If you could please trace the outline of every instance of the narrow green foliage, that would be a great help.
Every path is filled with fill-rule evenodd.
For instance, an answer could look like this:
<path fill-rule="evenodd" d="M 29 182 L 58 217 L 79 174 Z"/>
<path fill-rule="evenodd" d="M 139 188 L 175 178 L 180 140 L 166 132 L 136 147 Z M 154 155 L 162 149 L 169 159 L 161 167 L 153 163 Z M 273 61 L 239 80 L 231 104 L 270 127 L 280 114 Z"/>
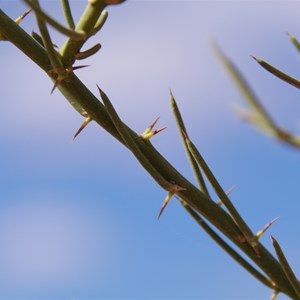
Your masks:
<path fill-rule="evenodd" d="M 233 218 L 243 234 L 246 240 L 254 250 L 257 255 L 259 256 L 258 246 L 255 240 L 254 241 L 254 236 L 252 232 L 248 226 L 235 208 L 225 192 L 220 185 L 213 174 L 203 158 L 195 146 L 184 132 L 186 139 L 187 146 L 192 155 L 203 171 L 203 172 L 213 188 L 218 196 Z M 243 242 L 242 237 L 240 242 Z"/>
<path fill-rule="evenodd" d="M 81 41 L 86 39 L 86 33 L 82 31 L 76 31 L 66 28 L 44 12 L 40 7 L 36 1 L 37 0 L 22 0 L 25 2 L 34 10 L 36 14 L 46 22 L 48 23 L 54 28 L 63 34 L 64 34 L 75 40 L 77 40 Z"/>
<path fill-rule="evenodd" d="M 263 68 L 271 73 L 280 79 L 284 81 L 297 88 L 300 88 L 300 81 L 290 76 L 274 67 L 265 61 L 256 57 L 252 56 L 254 60 L 260 64 Z"/>
<path fill-rule="evenodd" d="M 235 109 L 238 115 L 243 119 L 252 123 L 256 127 L 269 136 L 279 140 L 296 147 L 300 147 L 300 137 L 296 135 L 292 134 L 281 128 L 274 122 L 266 111 L 263 107 L 258 99 L 241 73 L 238 69 L 222 52 L 215 44 L 215 50 L 219 58 L 235 82 L 251 109 L 250 112 L 240 108 L 239 107 Z M 276 69 L 263 61 L 253 57 L 253 58 L 265 68 L 282 79 L 291 80 L 289 76 Z M 294 79 L 292 79 L 298 83 L 300 88 L 300 82 Z"/>
<path fill-rule="evenodd" d="M 292 35 L 288 33 L 287 34 L 288 36 L 291 41 L 297 50 L 299 53 L 300 51 L 300 44 L 298 40 Z"/>
<path fill-rule="evenodd" d="M 205 193 L 206 196 L 210 198 L 209 193 L 200 169 L 196 161 L 193 156 L 190 152 L 188 148 L 186 140 L 184 135 L 183 132 L 187 132 L 186 129 L 184 122 L 177 104 L 175 99 L 170 89 L 170 102 L 174 117 L 176 121 L 180 136 L 184 146 L 185 151 L 189 161 L 200 190 Z"/>
<path fill-rule="evenodd" d="M 69 38 L 64 44 L 60 50 L 65 65 L 69 66 L 73 64 L 75 60 L 75 55 L 80 52 L 81 49 L 88 37 L 94 34 L 94 28 L 100 16 L 107 4 L 104 0 L 96 0 L 92 1 L 89 1 L 84 12 L 83 13 L 79 21 L 76 25 L 75 30 L 77 32 L 83 32 L 87 35 L 85 40 L 76 40 Z"/>
<path fill-rule="evenodd" d="M 275 238 L 271 235 L 272 242 L 275 249 L 276 253 L 281 265 L 284 272 L 294 289 L 294 290 L 300 300 L 300 284 L 294 273 L 287 260 L 279 244 Z"/>
<path fill-rule="evenodd" d="M 42 15 L 36 14 L 38 26 L 40 31 L 43 43 L 44 46 L 47 52 L 52 66 L 54 70 L 56 70 L 57 74 L 60 75 L 64 68 L 61 62 L 58 54 L 54 48 L 51 38 L 44 19 L 44 18 L 40 16 Z M 39 10 L 39 1 L 37 0 L 33 0 L 35 1 L 31 1 L 31 3 L 34 3 L 34 7 Z"/>
<path fill-rule="evenodd" d="M 34 31 L 33 30 L 31 34 L 34 39 L 43 47 L 44 47 L 43 39 L 42 38 L 39 34 Z"/>
<path fill-rule="evenodd" d="M 117 129 L 120 135 L 123 139 L 125 143 L 141 164 L 147 169 L 150 174 L 161 187 L 169 192 L 171 190 L 173 185 L 164 178 L 161 175 L 153 166 L 151 163 L 143 153 L 126 127 L 119 117 L 117 113 L 106 94 L 97 86 L 102 100 L 113 123 Z"/>
<path fill-rule="evenodd" d="M 106 21 L 108 17 L 108 12 L 107 10 L 103 10 L 102 13 L 101 13 L 99 18 L 94 27 L 92 34 L 96 34 L 97 32 L 101 30 Z"/>
<path fill-rule="evenodd" d="M 69 0 L 61 0 L 62 5 L 64 14 L 68 25 L 70 29 L 74 30 L 75 29 L 75 25 L 72 14 L 71 9 L 69 4 Z"/>
<path fill-rule="evenodd" d="M 180 200 L 181 203 L 186 210 L 201 227 L 218 245 L 238 263 L 263 284 L 270 288 L 271 288 L 275 287 L 271 280 L 266 277 L 256 269 L 250 264 L 226 242 L 207 224 L 203 218 L 188 205 L 184 202 L 185 201 Z"/>
<path fill-rule="evenodd" d="M 73 66 L 75 60 L 80 58 L 81 50 L 88 38 L 100 29 L 106 20 L 107 14 L 103 9 L 110 4 L 117 4 L 123 2 L 119 0 L 90 0 L 78 23 L 73 31 L 77 33 L 84 32 L 85 36 L 84 40 L 75 40 L 69 37 L 57 54 L 47 31 L 48 16 L 39 8 L 39 1 L 25 0 L 29 3 L 34 3 L 43 42 L 37 42 L 13 21 L 0 10 L 0 36 L 4 36 L 30 58 L 55 81 L 58 88 L 75 109 L 86 118 L 80 129 L 93 120 L 129 149 L 140 163 L 160 186 L 168 192 L 166 199 L 160 212 L 161 214 L 172 197 L 176 195 L 182 199 L 182 203 L 193 217 L 204 229 L 215 240 L 242 266 L 264 284 L 276 291 L 280 291 L 295 299 L 299 298 L 277 260 L 273 257 L 267 249 L 256 240 L 251 231 L 237 213 L 233 205 L 212 174 L 199 152 L 187 137 L 186 130 L 173 95 L 171 93 L 171 103 L 178 125 L 179 130 L 184 142 L 187 154 L 193 162 L 193 168 L 198 170 L 197 180 L 201 190 L 195 187 L 162 156 L 149 141 L 128 127 L 120 118 L 106 94 L 99 87 L 98 89 L 104 105 L 77 77 L 73 71 L 84 66 Z M 217 229 L 255 263 L 258 268 L 270 278 L 270 280 L 254 268 L 242 257 L 238 254 L 206 223 L 204 219 Z M 200 183 L 201 169 L 221 200 L 227 208 L 228 212 L 217 205 L 208 195 L 207 188 Z M 277 135 L 283 140 L 296 138 L 283 131 L 275 130 Z M 151 137 L 162 129 L 153 130 L 155 120 L 147 130 L 147 134 Z M 262 114 L 258 103 L 253 102 L 251 106 L 254 112 Z M 67 7 L 68 13 L 71 17 L 71 7 Z M 91 52 L 98 50 L 99 46 L 95 46 Z M 65 5 L 69 6 L 69 1 L 64 1 Z M 67 21 L 72 30 L 72 22 Z M 88 55 L 83 54 L 85 59 Z"/>
<path fill-rule="evenodd" d="M 244 77 L 238 69 L 230 59 L 224 55 L 222 51 L 214 44 L 214 49 L 218 57 L 221 61 L 234 81 L 250 107 L 253 110 L 250 114 L 251 118 L 247 119 L 258 127 L 262 129 L 271 135 L 275 136 L 277 131 L 277 127 L 275 123 L 271 118 L 263 107 L 255 94 L 249 85 Z"/>
<path fill-rule="evenodd" d="M 76 60 L 80 60 L 85 59 L 93 55 L 98 52 L 101 48 L 101 44 L 99 43 L 90 48 L 84 51 L 80 52 L 79 52 L 76 54 L 75 55 Z"/>

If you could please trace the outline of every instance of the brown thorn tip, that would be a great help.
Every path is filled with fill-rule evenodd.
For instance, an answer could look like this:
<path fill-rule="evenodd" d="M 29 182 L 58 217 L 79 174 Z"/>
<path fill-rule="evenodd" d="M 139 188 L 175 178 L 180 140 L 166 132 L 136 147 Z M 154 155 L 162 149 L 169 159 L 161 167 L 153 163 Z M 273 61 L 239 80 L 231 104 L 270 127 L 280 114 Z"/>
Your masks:
<path fill-rule="evenodd" d="M 159 220 L 161 216 L 167 205 L 167 203 L 164 203 L 163 206 L 162 206 L 158 216 L 158 220 Z"/>
<path fill-rule="evenodd" d="M 92 120 L 89 116 L 88 116 L 82 124 L 75 134 L 73 138 L 73 142 L 74 140 L 81 132 Z"/>
<path fill-rule="evenodd" d="M 160 132 L 166 129 L 168 127 L 163 127 L 161 128 L 160 128 L 154 131 L 153 134 L 154 135 L 158 134 Z"/>
<path fill-rule="evenodd" d="M 56 80 L 51 90 L 50 95 L 52 95 L 52 94 L 60 82 L 57 80 Z"/>
<path fill-rule="evenodd" d="M 273 219 L 268 223 L 266 225 L 262 230 L 263 233 L 276 221 L 280 218 L 279 216 Z"/>
<path fill-rule="evenodd" d="M 151 131 L 159 119 L 161 117 L 156 117 L 150 125 L 149 128 Z"/>
<path fill-rule="evenodd" d="M 79 69 L 87 67 L 90 67 L 90 65 L 79 65 L 81 66 L 76 66 L 72 67 L 72 69 L 73 71 Z"/>
<path fill-rule="evenodd" d="M 84 128 L 86 126 L 81 125 L 80 127 L 75 134 L 72 139 L 73 142 L 75 139 L 80 133 Z"/>

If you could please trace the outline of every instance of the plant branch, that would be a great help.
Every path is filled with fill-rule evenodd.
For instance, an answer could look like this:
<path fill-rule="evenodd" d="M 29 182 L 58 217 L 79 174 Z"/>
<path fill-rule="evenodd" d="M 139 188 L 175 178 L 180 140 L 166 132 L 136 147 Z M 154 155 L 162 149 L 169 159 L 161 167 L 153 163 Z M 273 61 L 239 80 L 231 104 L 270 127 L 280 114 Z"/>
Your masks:
<path fill-rule="evenodd" d="M 100 0 L 89 1 L 87 6 L 75 28 L 75 31 L 84 32 L 88 35 L 94 34 L 94 28 L 102 12 L 107 5 L 105 1 Z M 77 41 L 73 39 L 69 38 L 65 43 L 61 49 L 60 52 L 63 58 L 64 64 L 67 66 L 71 66 L 75 60 L 75 56 L 80 50 L 86 40 L 81 40 Z"/>
<path fill-rule="evenodd" d="M 60 24 L 42 10 L 40 8 L 36 1 L 30 0 L 22 0 L 25 2 L 42 18 L 52 26 L 60 32 L 68 36 L 74 40 L 78 40 L 81 41 L 86 39 L 86 35 L 85 32 L 77 30 L 77 31 L 72 30 L 67 28 Z"/>
<path fill-rule="evenodd" d="M 278 289 L 292 298 L 297 299 L 297 296 L 294 290 L 277 260 L 259 242 L 260 257 L 257 257 L 252 248 L 248 243 L 242 243 L 239 238 L 242 234 L 240 230 L 229 214 L 215 203 L 186 179 L 149 143 L 140 138 L 138 134 L 124 124 L 124 127 L 153 168 L 168 182 L 173 182 L 186 189 L 178 191 L 177 195 L 186 202 L 189 206 L 200 214 L 243 251 L 275 284 Z M 58 88 L 72 105 L 78 105 L 96 122 L 124 145 L 128 146 L 119 132 L 120 128 L 117 128 L 107 111 L 103 104 L 99 101 L 73 73 L 68 76 L 68 80 L 64 80 L 59 84 Z M 26 33 L 0 10 L 0 34 L 2 34 L 44 70 L 48 73 L 52 67 L 45 49 Z M 72 51 L 72 57 L 75 52 L 78 43 L 76 47 L 67 46 L 69 50 L 65 52 L 67 58 Z M 98 2 L 99 7 L 97 8 L 98 13 L 105 5 Z M 93 13 L 93 23 L 98 20 Z M 144 166 L 149 173 L 153 176 L 147 166 Z"/>
<path fill-rule="evenodd" d="M 227 253 L 239 264 L 244 268 L 252 275 L 262 283 L 273 290 L 274 286 L 272 282 L 261 273 L 258 271 L 250 264 L 226 242 L 207 224 L 203 218 L 182 200 L 180 200 L 181 203 L 186 210 L 193 218 L 197 223 L 223 250 Z"/>

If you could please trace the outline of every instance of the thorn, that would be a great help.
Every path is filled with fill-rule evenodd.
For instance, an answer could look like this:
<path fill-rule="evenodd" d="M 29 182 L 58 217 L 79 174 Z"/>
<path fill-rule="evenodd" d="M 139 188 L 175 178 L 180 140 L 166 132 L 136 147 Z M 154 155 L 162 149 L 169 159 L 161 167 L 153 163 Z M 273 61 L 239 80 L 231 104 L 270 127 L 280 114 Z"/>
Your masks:
<path fill-rule="evenodd" d="M 81 66 L 77 66 L 71 67 L 70 73 L 74 71 L 82 68 L 88 67 L 91 65 L 79 65 Z"/>
<path fill-rule="evenodd" d="M 149 128 L 151 131 L 159 119 L 161 117 L 156 117 L 158 118 L 155 118 L 151 124 L 150 124 Z"/>
<path fill-rule="evenodd" d="M 259 239 L 265 232 L 279 217 L 277 217 L 275 218 L 268 223 L 265 227 L 256 234 L 250 244 L 251 244 L 251 245 L 258 257 L 260 257 L 258 246 L 258 241 Z M 271 235 L 271 237 L 273 241 L 273 237 Z"/>
<path fill-rule="evenodd" d="M 235 185 L 230 188 L 225 192 L 228 197 L 236 187 L 236 185 Z M 219 200 L 217 204 L 218 206 L 222 206 L 223 203 L 222 200 Z"/>
<path fill-rule="evenodd" d="M 146 130 L 141 134 L 140 135 L 142 138 L 149 141 L 152 137 L 162 131 L 168 127 L 164 127 L 154 130 L 153 132 L 152 130 L 155 125 L 159 119 L 159 117 L 155 118 L 154 120 Z"/>
<path fill-rule="evenodd" d="M 16 19 L 15 20 L 16 23 L 19 24 L 32 10 L 32 8 L 29 9 L 19 17 Z"/>
<path fill-rule="evenodd" d="M 73 137 L 72 141 L 76 140 L 75 139 L 80 133 L 92 120 L 92 119 L 91 117 L 87 117 L 86 119 L 82 124 Z"/>
<path fill-rule="evenodd" d="M 186 189 L 175 184 L 173 185 L 171 185 L 169 189 L 169 192 L 162 206 L 158 216 L 158 220 L 159 220 L 161 216 L 167 205 L 173 196 L 177 193 L 184 190 Z"/>
<path fill-rule="evenodd" d="M 59 76 L 58 77 L 53 86 L 50 92 L 50 95 L 52 95 L 52 94 L 56 88 L 56 87 L 65 79 Z"/>
<path fill-rule="evenodd" d="M 158 220 L 159 220 L 162 214 L 170 200 L 174 194 L 175 193 L 169 192 L 166 198 L 165 199 L 165 200 L 161 208 L 158 216 Z"/>
<path fill-rule="evenodd" d="M 168 127 L 164 127 L 157 129 L 153 131 L 153 135 L 155 135 L 160 132 L 166 129 Z"/>
<path fill-rule="evenodd" d="M 57 74 L 58 76 L 56 80 L 52 89 L 51 90 L 50 95 L 51 95 L 59 84 L 64 80 L 74 71 L 78 69 L 84 68 L 90 66 L 88 65 L 81 65 L 79 66 L 69 67 L 62 70 L 58 70 L 54 69 L 48 71 L 49 74 Z"/>
<path fill-rule="evenodd" d="M 270 300 L 275 300 L 276 299 L 280 292 L 279 290 L 274 290 L 270 298 Z"/>
<path fill-rule="evenodd" d="M 265 232 L 266 232 L 273 223 L 279 219 L 279 216 L 273 219 L 268 223 L 265 226 L 262 230 L 260 230 L 255 236 L 257 241 Z"/>

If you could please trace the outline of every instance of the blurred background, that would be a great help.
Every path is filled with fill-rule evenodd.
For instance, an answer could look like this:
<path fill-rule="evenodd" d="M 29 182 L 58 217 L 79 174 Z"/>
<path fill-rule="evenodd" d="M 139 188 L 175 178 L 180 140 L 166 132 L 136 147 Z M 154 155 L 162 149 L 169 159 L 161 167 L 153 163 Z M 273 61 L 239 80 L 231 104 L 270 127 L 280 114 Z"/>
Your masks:
<path fill-rule="evenodd" d="M 72 143 L 72 137 L 83 121 L 82 117 L 73 109 L 57 90 L 50 96 L 52 83 L 44 73 L 9 42 L 1 42 L 0 181 L 0 299 L 268 299 L 272 293 L 227 256 L 195 223 L 173 198 L 159 222 L 157 216 L 166 194 L 149 176 L 126 149 L 93 122 Z M 230 197 L 255 233 L 276 216 L 281 217 L 261 240 L 273 254 L 269 232 L 277 238 L 295 271 L 300 271 L 299 251 L 300 243 L 298 218 L 300 205 L 299 192 L 300 168 L 300 151 L 269 139 L 238 118 L 231 109 L 233 105 L 245 105 L 242 98 L 212 51 L 212 40 L 216 41 L 223 50 L 240 68 L 273 118 L 285 128 L 294 132 L 300 131 L 299 113 L 300 109 L 299 92 L 265 71 L 249 55 L 264 59 L 287 73 L 299 78 L 299 55 L 287 37 L 286 31 L 300 38 L 299 1 L 150 1 L 132 0 L 109 8 L 109 18 L 101 32 L 90 40 L 89 45 L 100 42 L 102 46 L 100 52 L 85 61 L 90 67 L 77 71 L 79 78 L 97 95 L 96 84 L 100 85 L 108 95 L 125 122 L 137 132 L 143 132 L 156 116 L 160 116 L 158 126 L 168 126 L 167 130 L 154 137 L 152 142 L 184 175 L 193 180 L 169 105 L 169 88 L 171 88 L 184 117 L 191 138 L 200 150 L 225 190 L 237 185 Z M 22 1 L 0 0 L 0 8 L 13 19 L 27 10 Z M 41 1 L 43 8 L 63 23 L 63 16 L 59 1 Z M 20 24 L 27 32 L 38 31 L 33 13 Z M 75 19 L 78 20 L 88 1 L 71 1 Z M 65 37 L 52 30 L 54 42 L 59 46 L 63 44 Z M 281 294 L 277 299 L 288 299 Z"/>

